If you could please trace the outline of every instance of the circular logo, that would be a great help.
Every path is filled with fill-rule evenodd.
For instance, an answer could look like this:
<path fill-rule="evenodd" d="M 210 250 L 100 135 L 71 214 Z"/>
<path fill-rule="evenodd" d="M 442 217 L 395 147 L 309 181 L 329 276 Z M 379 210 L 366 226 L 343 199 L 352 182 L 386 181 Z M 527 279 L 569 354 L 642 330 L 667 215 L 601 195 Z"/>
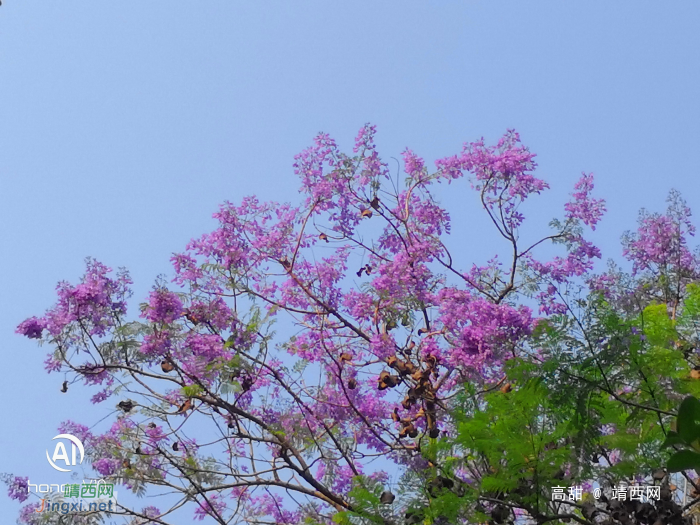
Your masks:
<path fill-rule="evenodd" d="M 70 472 L 71 468 L 62 468 L 57 466 L 55 462 L 61 460 L 65 463 L 66 467 L 75 466 L 82 463 L 84 458 L 84 448 L 82 442 L 75 436 L 68 434 L 60 434 L 51 439 L 53 440 L 60 439 L 68 439 L 71 443 L 71 456 L 69 457 L 64 443 L 59 441 L 56 445 L 54 451 L 53 456 L 49 456 L 48 449 L 46 452 L 47 459 L 53 468 L 59 471 L 66 472 Z M 80 458 L 79 462 L 76 462 L 76 451 L 80 451 Z"/>

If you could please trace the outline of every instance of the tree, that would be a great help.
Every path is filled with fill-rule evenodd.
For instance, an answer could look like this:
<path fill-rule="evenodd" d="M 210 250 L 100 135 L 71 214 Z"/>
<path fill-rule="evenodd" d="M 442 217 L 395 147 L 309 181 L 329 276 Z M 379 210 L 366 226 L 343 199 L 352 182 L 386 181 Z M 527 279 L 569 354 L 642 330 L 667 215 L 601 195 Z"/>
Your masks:
<path fill-rule="evenodd" d="M 465 438 L 464 424 L 488 426 L 474 410 L 497 404 L 494 397 L 483 398 L 469 410 L 469 398 L 503 384 L 509 372 L 523 379 L 535 374 L 529 354 L 540 339 L 567 330 L 568 295 L 591 271 L 599 250 L 583 237 L 584 226 L 594 228 L 605 210 L 602 200 L 591 197 L 593 178 L 584 174 L 551 233 L 527 244 L 520 239 L 524 219 L 519 205 L 549 186 L 534 176 L 534 156 L 511 130 L 493 147 L 480 141 L 466 145 L 459 154 L 437 161 L 434 173 L 410 149 L 403 152 L 405 183 L 395 182 L 373 145 L 374 127 L 361 128 L 352 155 L 343 154 L 331 138 L 321 133 L 311 147 L 296 157 L 295 170 L 302 182 L 300 205 L 263 203 L 250 196 L 237 206 L 226 202 L 215 215 L 220 226 L 172 257 L 175 289 L 159 280 L 141 308 L 140 321 L 127 317 L 131 280 L 124 269 L 113 276 L 109 268 L 91 259 L 79 285 L 59 284 L 57 304 L 44 315 L 22 321 L 17 332 L 53 347 L 46 363 L 47 371 L 70 373 L 64 389 L 77 381 L 100 388 L 91 402 L 115 402 L 117 411 L 109 429 L 99 434 L 69 420 L 59 430 L 81 438 L 95 473 L 143 495 L 147 488 L 161 488 L 176 495 L 163 499 L 168 508 L 117 508 L 132 523 L 176 523 L 180 508 L 191 506 L 194 517 L 221 523 L 395 523 L 445 519 L 448 513 L 465 522 L 479 517 L 482 493 L 470 491 L 440 454 Z M 466 174 L 505 249 L 507 264 L 495 257 L 485 265 L 460 266 L 447 246 L 451 218 L 432 195 L 441 182 L 461 184 Z M 534 385 L 518 417 L 537 416 L 537 407 L 555 392 Z M 548 242 L 560 245 L 564 254 L 543 262 L 535 253 Z M 31 505 L 22 512 L 25 523 L 51 522 L 56 516 L 33 513 Z M 10 496 L 24 500 L 23 478 L 10 477 Z M 101 515 L 74 516 L 74 523 L 94 523 Z M 393 487 L 389 471 L 403 476 Z M 278 337 L 272 329 L 275 320 L 284 334 Z M 535 308 L 552 320 L 536 319 Z M 573 414 L 569 405 L 559 412 Z"/>
<path fill-rule="evenodd" d="M 641 213 L 638 232 L 623 236 L 624 254 L 632 264 L 632 273 L 626 273 L 613 263 L 605 274 L 587 276 L 588 290 L 569 289 L 559 294 L 567 310 L 538 321 L 521 354 L 508 361 L 503 382 L 481 391 L 467 384 L 452 412 L 458 431 L 455 436 L 441 441 L 432 452 L 434 467 L 425 473 L 422 483 L 449 484 L 441 499 L 423 500 L 433 518 L 449 509 L 450 520 L 474 518 L 497 523 L 516 520 L 537 523 L 563 522 L 640 524 L 689 523 L 697 516 L 700 480 L 693 470 L 700 467 L 697 438 L 700 434 L 700 406 L 696 398 L 700 392 L 700 333 L 700 258 L 689 250 L 687 235 L 693 233 L 689 210 L 677 192 L 671 192 L 666 214 Z M 580 487 L 586 493 L 576 501 L 568 501 L 569 487 Z M 657 496 L 647 499 L 646 490 L 656 486 Z M 555 487 L 564 494 L 556 498 Z M 679 406 L 677 428 L 675 413 Z"/>

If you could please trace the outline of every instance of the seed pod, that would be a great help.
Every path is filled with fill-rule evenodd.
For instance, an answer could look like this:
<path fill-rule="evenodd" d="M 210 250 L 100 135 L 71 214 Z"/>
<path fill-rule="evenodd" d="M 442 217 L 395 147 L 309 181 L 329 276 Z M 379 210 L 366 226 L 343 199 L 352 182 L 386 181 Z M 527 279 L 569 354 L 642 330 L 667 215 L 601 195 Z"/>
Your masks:
<path fill-rule="evenodd" d="M 373 214 L 371 210 L 367 209 L 362 209 L 360 215 L 363 218 L 371 218 Z"/>
<path fill-rule="evenodd" d="M 191 399 L 187 399 L 178 409 L 176 413 L 176 415 L 180 415 L 185 413 L 192 408 L 193 408 L 193 405 Z"/>
<path fill-rule="evenodd" d="M 161 362 L 161 368 L 164 373 L 168 373 L 174 370 L 174 366 L 173 365 L 169 360 L 166 359 Z"/>
<path fill-rule="evenodd" d="M 378 211 L 380 209 L 379 205 L 380 201 L 378 197 L 375 196 L 370 203 L 370 206 L 376 210 Z"/>
<path fill-rule="evenodd" d="M 355 378 L 350 378 L 347 383 L 347 385 L 348 389 L 353 390 L 357 387 L 357 382 Z"/>
<path fill-rule="evenodd" d="M 380 496 L 380 503 L 388 505 L 393 503 L 395 499 L 395 495 L 390 491 L 384 491 Z"/>
<path fill-rule="evenodd" d="M 413 438 L 417 437 L 418 433 L 418 431 L 416 428 L 413 424 L 409 422 L 406 426 L 403 427 L 399 433 L 399 438 L 403 438 L 407 436 Z"/>
<path fill-rule="evenodd" d="M 352 355 L 349 353 L 345 352 L 340 355 L 340 359 L 341 363 L 344 362 L 348 362 L 352 360 Z"/>
<path fill-rule="evenodd" d="M 512 391 L 512 385 L 509 383 L 507 383 L 501 387 L 500 391 L 503 393 L 508 393 Z"/>
<path fill-rule="evenodd" d="M 130 412 L 135 405 L 134 404 L 131 400 L 125 400 L 118 403 L 117 407 L 126 413 Z"/>
<path fill-rule="evenodd" d="M 416 400 L 416 398 L 412 396 L 408 395 L 406 395 L 404 399 L 401 403 L 404 409 L 408 410 L 415 404 Z"/>
<path fill-rule="evenodd" d="M 387 388 L 392 388 L 396 386 L 400 382 L 400 378 L 398 376 L 389 374 L 386 370 L 380 373 L 378 381 L 378 389 L 383 390 Z"/>
<path fill-rule="evenodd" d="M 329 242 L 328 237 L 325 233 L 321 233 L 319 236 L 319 239 L 324 241 L 328 243 Z"/>

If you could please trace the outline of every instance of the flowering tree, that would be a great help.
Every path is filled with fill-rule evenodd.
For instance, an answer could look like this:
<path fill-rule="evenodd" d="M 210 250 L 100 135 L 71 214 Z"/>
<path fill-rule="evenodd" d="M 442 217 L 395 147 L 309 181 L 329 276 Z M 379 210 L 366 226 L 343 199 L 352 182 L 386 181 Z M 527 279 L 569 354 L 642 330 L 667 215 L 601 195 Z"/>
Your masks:
<path fill-rule="evenodd" d="M 617 374 L 627 363 L 611 340 L 612 332 L 636 329 L 652 299 L 670 304 L 673 329 L 680 334 L 680 316 L 696 264 L 682 240 L 691 227 L 680 216 L 643 215 L 641 231 L 624 242 L 637 274 L 625 279 L 618 268 L 593 279 L 591 271 L 600 251 L 582 236 L 586 227 L 595 228 L 605 209 L 603 201 L 592 197 L 593 179 L 584 173 L 551 232 L 524 244 L 522 203 L 549 187 L 534 175 L 534 156 L 511 130 L 493 147 L 481 141 L 466 145 L 459 154 L 437 161 L 433 171 L 412 151 L 403 152 L 405 183 L 395 181 L 375 150 L 373 126 L 359 132 L 352 155 L 344 154 L 325 133 L 295 159 L 295 171 L 302 181 L 300 205 L 263 203 L 251 196 L 238 205 L 225 203 L 215 215 L 220 225 L 173 256 L 174 286 L 159 281 L 141 307 L 140 320 L 127 317 L 130 278 L 90 259 L 80 284 L 59 283 L 57 304 L 44 315 L 22 321 L 17 332 L 52 346 L 46 370 L 69 374 L 64 390 L 76 380 L 97 388 L 92 403 L 113 402 L 118 410 L 106 432 L 94 433 L 84 425 L 67 420 L 59 430 L 82 439 L 94 472 L 142 495 L 148 487 L 170 493 L 159 507 L 132 508 L 120 503 L 116 512 L 131 523 L 178 523 L 185 508 L 194 518 L 222 523 L 279 524 L 468 522 L 482 520 L 487 510 L 497 523 L 513 518 L 512 508 L 539 522 L 556 520 L 560 511 L 542 500 L 548 479 L 591 477 L 590 461 L 571 462 L 570 451 L 587 451 L 602 425 L 620 425 L 620 420 L 609 421 L 619 404 L 668 416 L 677 380 L 664 385 L 664 403 L 640 402 L 628 401 L 619 381 L 590 371 L 600 369 L 600 347 L 617 358 L 602 367 Z M 494 230 L 494 257 L 484 265 L 459 263 L 449 248 L 450 216 L 433 195 L 441 183 L 461 185 L 467 176 Z M 485 432 L 499 433 L 507 417 L 530 426 L 529 441 L 549 439 L 526 461 L 538 461 L 538 467 L 517 475 L 507 450 L 516 450 L 526 436 L 509 428 L 505 442 L 489 449 Z M 613 397 L 597 416 L 580 419 L 575 427 L 582 437 L 576 442 L 562 427 L 589 393 Z M 24 523 L 51 523 L 51 513 L 35 513 L 33 502 L 22 513 Z M 10 477 L 10 497 L 26 500 L 25 478 Z M 561 254 L 546 261 L 536 254 L 547 242 L 561 246 Z M 622 346 L 630 351 L 641 352 L 645 327 Z M 594 288 L 588 299 L 571 302 L 586 281 Z M 593 355 L 587 370 L 575 370 L 584 349 Z M 104 516 L 88 514 L 73 517 L 76 523 L 94 523 Z M 576 393 L 576 401 L 563 402 L 569 385 Z M 562 512 L 588 524 L 592 516 Z M 654 286 L 655 272 L 664 272 L 666 281 Z M 668 350 L 668 337 L 660 336 L 657 347 Z M 649 254 L 647 243 L 666 242 Z M 515 487 L 502 484 L 507 477 L 520 482 Z M 550 418 L 542 407 L 557 405 Z M 272 331 L 275 320 L 283 336 Z M 576 344 L 578 353 L 565 355 Z"/>
<path fill-rule="evenodd" d="M 457 435 L 441 440 L 431 452 L 434 465 L 423 477 L 423 482 L 442 494 L 430 502 L 433 511 L 420 515 L 465 514 L 477 520 L 499 523 L 516 520 L 538 523 L 559 522 L 641 524 L 692 523 L 698 512 L 700 480 L 694 470 L 700 466 L 697 437 L 700 433 L 700 405 L 692 396 L 700 394 L 700 285 L 700 257 L 688 248 L 688 236 L 694 233 L 689 210 L 677 192 L 671 193 L 666 214 L 652 214 L 642 211 L 637 232 L 623 235 L 623 253 L 632 265 L 630 274 L 611 263 L 607 273 L 586 276 L 588 291 L 572 289 L 559 294 L 567 310 L 537 321 L 521 352 L 506 364 L 506 384 L 499 389 L 466 385 L 455 406 Z M 467 480 L 470 490 L 459 492 L 459 480 Z M 674 417 L 679 404 L 678 429 Z M 578 498 L 572 493 L 578 487 Z"/>

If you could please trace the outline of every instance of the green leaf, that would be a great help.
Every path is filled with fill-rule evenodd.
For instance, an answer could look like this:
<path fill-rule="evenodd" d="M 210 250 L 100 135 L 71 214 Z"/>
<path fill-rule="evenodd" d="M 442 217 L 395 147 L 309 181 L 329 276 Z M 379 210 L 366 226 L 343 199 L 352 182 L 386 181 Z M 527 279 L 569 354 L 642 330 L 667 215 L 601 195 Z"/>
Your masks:
<path fill-rule="evenodd" d="M 686 450 L 675 453 L 669 460 L 667 465 L 669 472 L 677 472 L 692 469 L 700 469 L 700 454 Z"/>
<path fill-rule="evenodd" d="M 683 439 L 679 436 L 677 432 L 669 431 L 667 434 L 666 439 L 660 448 L 663 449 L 673 445 L 680 444 L 684 443 Z"/>
<path fill-rule="evenodd" d="M 184 387 L 183 386 L 182 391 L 184 396 L 188 398 L 191 398 L 203 393 L 203 389 L 201 386 L 197 385 L 188 385 Z"/>
<path fill-rule="evenodd" d="M 692 396 L 688 396 L 683 401 L 679 409 L 677 421 L 677 430 L 678 434 L 685 443 L 690 444 L 700 437 L 700 405 L 700 401 Z"/>
<path fill-rule="evenodd" d="M 333 517 L 333 521 L 338 524 L 342 525 L 350 523 L 349 519 L 348 514 L 347 512 L 337 512 Z"/>

